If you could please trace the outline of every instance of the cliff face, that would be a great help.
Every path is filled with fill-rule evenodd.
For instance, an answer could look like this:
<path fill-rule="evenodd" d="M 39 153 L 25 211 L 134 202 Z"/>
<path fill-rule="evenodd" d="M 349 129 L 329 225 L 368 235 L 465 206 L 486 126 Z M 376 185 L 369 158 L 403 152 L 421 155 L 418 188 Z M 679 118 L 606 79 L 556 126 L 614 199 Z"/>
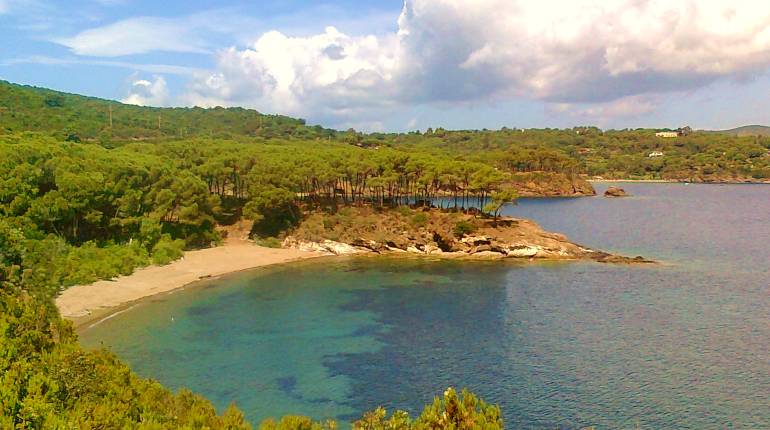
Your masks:
<path fill-rule="evenodd" d="M 444 212 L 437 210 L 413 210 L 405 208 L 383 211 L 375 211 L 370 208 L 348 208 L 335 215 L 320 213 L 312 214 L 284 240 L 283 247 L 341 255 L 372 253 L 413 254 L 445 257 L 499 259 L 508 258 L 554 260 L 590 260 L 612 263 L 650 263 L 641 257 L 627 258 L 591 249 L 571 242 L 562 235 L 545 231 L 532 221 L 520 219 L 505 218 L 496 220 L 477 217 L 469 214 Z"/>
<path fill-rule="evenodd" d="M 571 177 L 564 173 L 548 172 L 528 172 L 524 173 L 514 173 L 512 185 L 522 197 L 570 197 L 593 196 L 597 194 L 592 185 L 583 178 L 578 176 Z"/>

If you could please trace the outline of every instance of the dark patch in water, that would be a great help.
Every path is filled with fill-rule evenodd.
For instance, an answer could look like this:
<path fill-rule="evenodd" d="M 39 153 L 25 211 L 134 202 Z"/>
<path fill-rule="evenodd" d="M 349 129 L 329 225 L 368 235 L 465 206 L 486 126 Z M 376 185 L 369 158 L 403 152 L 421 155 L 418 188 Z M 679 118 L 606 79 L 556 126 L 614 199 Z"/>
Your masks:
<path fill-rule="evenodd" d="M 292 376 L 287 377 L 277 378 L 276 382 L 280 390 L 286 394 L 290 396 L 294 397 L 294 391 L 296 387 L 297 383 L 296 377 Z"/>

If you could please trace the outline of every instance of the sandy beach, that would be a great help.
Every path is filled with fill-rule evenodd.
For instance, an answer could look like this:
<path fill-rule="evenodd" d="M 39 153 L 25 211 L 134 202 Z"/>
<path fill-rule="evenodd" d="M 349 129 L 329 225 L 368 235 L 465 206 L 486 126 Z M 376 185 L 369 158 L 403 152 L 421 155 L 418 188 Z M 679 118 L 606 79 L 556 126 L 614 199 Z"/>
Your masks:
<path fill-rule="evenodd" d="M 104 316 L 128 304 L 144 298 L 178 289 L 200 280 L 249 269 L 319 257 L 324 254 L 290 249 L 277 249 L 261 247 L 246 241 L 230 241 L 223 246 L 187 252 L 183 258 L 165 266 L 152 266 L 136 270 L 133 274 L 106 281 L 100 281 L 87 285 L 75 286 L 65 290 L 55 300 L 62 316 L 79 326 Z"/>

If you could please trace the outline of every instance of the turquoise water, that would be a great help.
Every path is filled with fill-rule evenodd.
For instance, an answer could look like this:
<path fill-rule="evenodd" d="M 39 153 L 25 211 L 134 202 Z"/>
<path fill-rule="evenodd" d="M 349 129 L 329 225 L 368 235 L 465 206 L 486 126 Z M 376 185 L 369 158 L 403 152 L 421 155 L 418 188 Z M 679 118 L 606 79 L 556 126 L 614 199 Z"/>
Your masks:
<path fill-rule="evenodd" d="M 448 386 L 468 387 L 486 399 L 501 405 L 508 428 L 576 429 L 595 424 L 600 429 L 728 428 L 741 429 L 770 429 L 770 186 L 718 186 L 667 184 L 623 184 L 635 197 L 615 200 L 601 198 L 526 200 L 506 212 L 532 219 L 583 244 L 602 249 L 665 260 L 666 264 L 655 267 L 629 267 L 582 263 L 453 262 L 368 258 L 312 262 L 244 273 L 150 300 L 83 332 L 84 344 L 108 346 L 143 376 L 155 378 L 171 388 L 188 387 L 211 398 L 220 409 L 235 401 L 253 421 L 289 413 L 350 420 L 379 405 L 417 411 Z"/>

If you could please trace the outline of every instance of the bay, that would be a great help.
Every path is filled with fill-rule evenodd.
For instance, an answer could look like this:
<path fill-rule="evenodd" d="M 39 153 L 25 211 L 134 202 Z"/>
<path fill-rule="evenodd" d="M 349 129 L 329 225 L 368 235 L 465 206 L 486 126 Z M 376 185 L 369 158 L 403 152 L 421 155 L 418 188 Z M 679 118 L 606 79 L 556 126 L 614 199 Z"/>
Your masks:
<path fill-rule="evenodd" d="M 81 333 L 85 346 L 110 348 L 142 376 L 154 378 L 173 389 L 185 386 L 210 398 L 220 409 L 235 401 L 253 421 L 292 413 L 348 421 L 379 405 L 416 412 L 449 386 L 469 389 L 502 408 L 507 428 L 580 428 L 591 425 L 601 429 L 662 428 L 770 428 L 770 187 L 758 185 L 699 185 L 622 183 L 631 198 L 528 199 L 504 210 L 508 215 L 533 219 L 549 230 L 564 233 L 572 240 L 591 247 L 631 255 L 638 254 L 664 262 L 656 267 L 634 267 L 581 263 L 465 262 L 383 258 L 356 258 L 307 262 L 233 275 L 165 296 L 152 298 Z"/>

